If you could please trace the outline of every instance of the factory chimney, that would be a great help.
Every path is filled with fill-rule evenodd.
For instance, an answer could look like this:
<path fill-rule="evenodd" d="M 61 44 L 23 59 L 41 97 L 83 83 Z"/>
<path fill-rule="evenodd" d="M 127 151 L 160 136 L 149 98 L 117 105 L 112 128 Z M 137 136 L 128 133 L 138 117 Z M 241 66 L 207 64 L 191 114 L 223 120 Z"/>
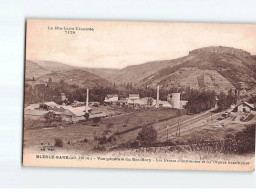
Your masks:
<path fill-rule="evenodd" d="M 159 108 L 159 84 L 157 87 L 157 97 L 156 104 L 156 108 Z"/>
<path fill-rule="evenodd" d="M 86 107 L 85 110 L 87 114 L 88 112 L 89 108 L 88 110 L 89 98 L 89 89 L 87 89 L 86 102 Z"/>

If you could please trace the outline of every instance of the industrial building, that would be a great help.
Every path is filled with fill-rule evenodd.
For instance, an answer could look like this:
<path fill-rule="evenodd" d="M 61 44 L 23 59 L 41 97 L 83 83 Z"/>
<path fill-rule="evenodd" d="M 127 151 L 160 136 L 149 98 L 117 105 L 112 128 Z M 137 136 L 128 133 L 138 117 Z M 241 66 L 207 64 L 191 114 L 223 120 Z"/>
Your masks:
<path fill-rule="evenodd" d="M 105 98 L 104 102 L 107 103 L 114 103 L 118 102 L 118 95 L 116 94 L 108 94 Z"/>

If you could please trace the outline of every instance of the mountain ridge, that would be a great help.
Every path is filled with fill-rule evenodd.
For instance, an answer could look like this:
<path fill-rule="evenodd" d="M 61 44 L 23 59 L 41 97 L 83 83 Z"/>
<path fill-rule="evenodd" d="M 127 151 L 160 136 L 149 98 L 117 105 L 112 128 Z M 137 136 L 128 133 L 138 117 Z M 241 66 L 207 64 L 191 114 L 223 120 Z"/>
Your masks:
<path fill-rule="evenodd" d="M 139 86 L 149 86 L 154 87 L 157 85 L 159 85 L 166 89 L 168 89 L 173 86 L 177 86 L 182 87 L 189 86 L 198 89 L 207 89 L 219 91 L 223 91 L 227 90 L 231 88 L 235 88 L 249 90 L 254 89 L 256 84 L 256 61 L 254 57 L 250 55 L 250 53 L 239 49 L 224 47 L 208 47 L 194 50 L 189 52 L 189 55 L 184 57 L 181 63 L 171 66 L 162 69 L 156 73 L 144 78 L 140 81 Z M 198 74 L 194 77 L 193 74 Z M 198 82 L 201 81 L 201 84 Z"/>
<path fill-rule="evenodd" d="M 244 89 L 248 91 L 252 89 L 256 92 L 256 56 L 252 55 L 248 52 L 243 50 L 230 47 L 218 46 L 212 46 L 195 49 L 191 51 L 186 56 L 175 59 L 152 61 L 137 65 L 131 65 L 119 70 L 120 69 L 94 68 L 80 67 L 72 66 L 57 62 L 49 61 L 39 62 L 40 65 L 47 70 L 47 67 L 53 72 L 57 70 L 68 71 L 74 70 L 87 71 L 104 79 L 107 84 L 109 80 L 112 84 L 131 83 L 135 86 L 142 87 L 156 87 L 156 85 L 160 85 L 164 89 L 169 89 L 173 87 L 183 88 L 187 86 L 201 90 L 210 89 L 208 90 L 224 91 L 231 89 Z"/>

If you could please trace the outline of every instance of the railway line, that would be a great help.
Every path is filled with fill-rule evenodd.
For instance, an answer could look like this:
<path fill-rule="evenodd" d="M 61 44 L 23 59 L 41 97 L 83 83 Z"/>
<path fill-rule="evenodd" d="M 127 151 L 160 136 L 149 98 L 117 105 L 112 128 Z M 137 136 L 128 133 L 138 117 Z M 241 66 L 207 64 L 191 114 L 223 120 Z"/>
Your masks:
<path fill-rule="evenodd" d="M 178 125 L 178 123 L 175 124 L 160 130 L 158 130 L 158 139 L 166 139 L 168 133 L 168 136 L 175 135 L 178 129 L 179 128 L 182 133 L 186 132 L 198 126 L 198 127 L 204 125 L 205 125 L 207 119 L 208 121 L 210 119 L 214 120 L 220 116 L 221 114 L 222 113 L 218 113 L 214 114 L 208 111 L 204 113 L 196 116 L 192 118 L 188 119 L 184 121 L 180 121 Z"/>

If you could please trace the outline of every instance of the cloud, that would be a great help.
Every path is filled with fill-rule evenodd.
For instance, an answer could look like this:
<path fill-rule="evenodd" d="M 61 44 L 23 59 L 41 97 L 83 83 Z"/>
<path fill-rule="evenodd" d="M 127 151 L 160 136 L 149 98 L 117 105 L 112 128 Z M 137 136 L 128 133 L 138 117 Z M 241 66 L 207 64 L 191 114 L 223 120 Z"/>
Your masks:
<path fill-rule="evenodd" d="M 90 67 L 121 68 L 150 61 L 172 59 L 187 55 L 189 51 L 197 48 L 211 46 L 219 46 L 219 45 L 238 48 L 245 50 L 253 54 L 256 54 L 256 25 L 215 24 L 177 23 L 161 23 L 139 22 L 111 22 L 79 21 L 29 20 L 27 30 L 27 59 L 36 60 L 46 60 L 57 61 L 78 66 Z M 48 26 L 83 27 L 91 27 L 95 29 L 94 31 L 76 31 L 76 33 L 71 35 L 61 31 L 48 30 Z"/>

